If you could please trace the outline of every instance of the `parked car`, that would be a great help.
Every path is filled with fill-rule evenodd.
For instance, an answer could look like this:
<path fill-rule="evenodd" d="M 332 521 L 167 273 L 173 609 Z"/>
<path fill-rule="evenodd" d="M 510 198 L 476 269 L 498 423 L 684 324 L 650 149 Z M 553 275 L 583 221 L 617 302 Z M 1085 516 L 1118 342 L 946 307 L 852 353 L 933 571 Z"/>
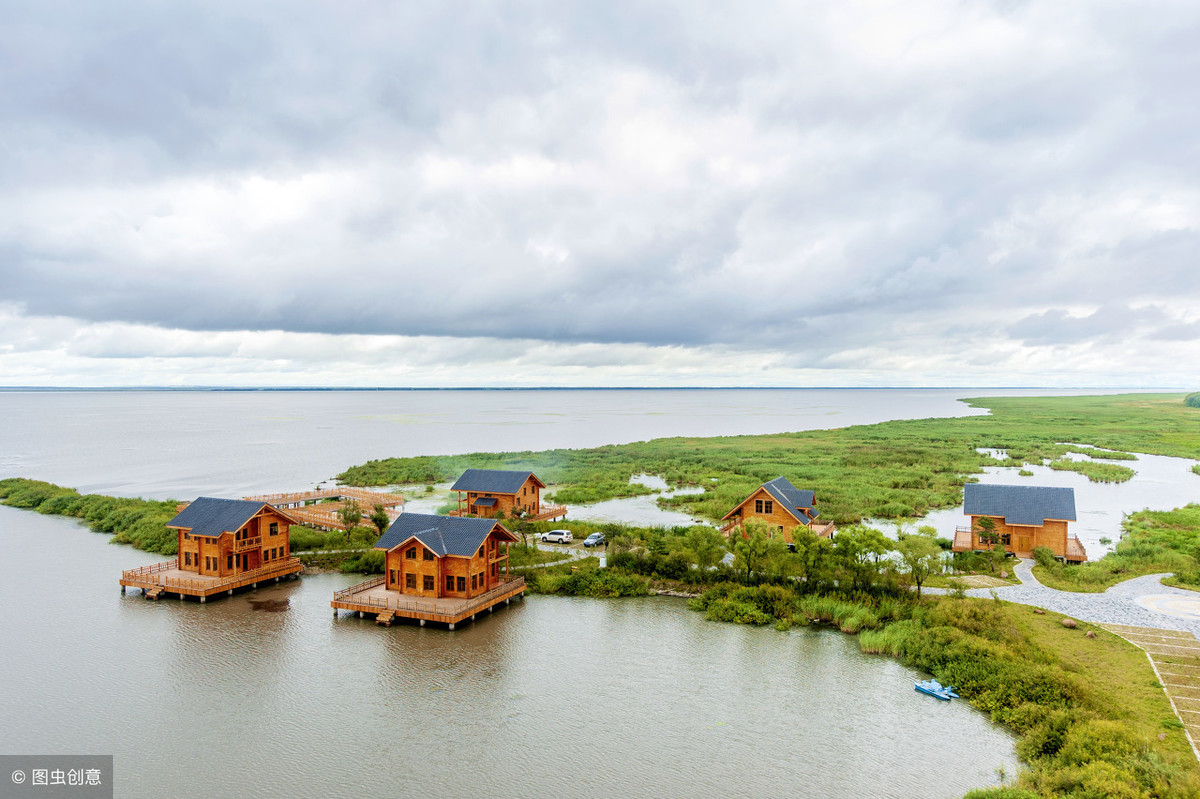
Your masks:
<path fill-rule="evenodd" d="M 572 542 L 573 538 L 570 530 L 552 530 L 541 535 L 540 540 L 544 543 L 562 543 L 564 544 Z"/>
<path fill-rule="evenodd" d="M 604 535 L 598 532 L 589 535 L 582 544 L 586 547 L 600 546 L 605 544 L 606 542 Z"/>

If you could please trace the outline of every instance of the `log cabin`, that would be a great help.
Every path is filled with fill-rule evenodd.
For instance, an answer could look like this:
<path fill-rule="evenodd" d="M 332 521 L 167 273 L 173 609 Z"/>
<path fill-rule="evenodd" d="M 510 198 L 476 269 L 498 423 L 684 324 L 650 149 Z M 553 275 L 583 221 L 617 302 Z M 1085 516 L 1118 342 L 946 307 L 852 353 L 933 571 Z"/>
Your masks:
<path fill-rule="evenodd" d="M 536 475 L 527 471 L 467 469 L 450 489 L 458 493 L 458 508 L 451 512 L 450 516 L 465 517 L 495 518 L 502 513 L 505 518 L 521 517 L 536 520 L 551 519 L 566 515 L 566 508 L 562 506 L 542 506 L 540 501 L 541 491 L 547 487 Z"/>
<path fill-rule="evenodd" d="M 990 547 L 979 541 L 979 519 L 990 518 L 995 522 L 995 528 L 1006 551 L 1023 558 L 1032 557 L 1032 550 L 1040 546 L 1048 547 L 1059 560 L 1069 563 L 1080 563 L 1087 560 L 1086 551 L 1077 538 L 1069 533 L 1068 523 L 1077 520 L 1073 489 L 1068 487 L 1044 487 L 967 483 L 964 487 L 964 514 L 971 518 L 970 526 L 956 528 L 953 551 L 983 551 Z"/>
<path fill-rule="evenodd" d="M 756 518 L 765 521 L 774 533 L 781 534 L 787 543 L 793 543 L 793 531 L 800 525 L 823 537 L 832 537 L 835 525 L 815 523 L 820 513 L 815 507 L 816 500 L 814 491 L 797 489 L 789 480 L 782 476 L 763 484 L 722 518 L 723 525 L 720 529 L 727 534 L 739 527 L 745 536 L 744 524 L 747 519 Z"/>
<path fill-rule="evenodd" d="M 289 525 L 296 522 L 289 515 L 264 502 L 202 497 L 182 508 L 166 526 L 178 532 L 179 569 L 202 575 L 228 578 L 290 558 Z"/>
<path fill-rule="evenodd" d="M 177 515 L 165 525 L 176 532 L 178 556 L 172 560 L 124 571 L 120 582 L 123 594 L 127 587 L 140 588 L 146 598 L 157 599 L 168 593 L 199 598 L 201 602 L 214 595 L 228 593 L 245 586 L 256 587 L 261 582 L 295 575 L 304 569 L 299 559 L 291 556 L 289 528 L 296 520 L 268 503 L 240 500 L 202 497 L 189 504 L 179 506 Z"/>
<path fill-rule="evenodd" d="M 485 593 L 498 585 L 507 574 L 508 545 L 520 539 L 495 520 L 407 513 L 401 515 L 376 542 L 375 549 L 385 551 L 385 588 L 407 595 L 437 598 L 448 597 L 470 599 Z"/>
<path fill-rule="evenodd" d="M 494 519 L 469 518 L 406 513 L 398 518 L 377 541 L 374 548 L 385 552 L 384 575 L 336 593 L 331 604 L 336 614 L 341 608 L 363 614 L 375 614 L 377 623 L 390 626 L 396 617 L 417 619 L 423 627 L 428 620 L 446 623 L 451 630 L 463 619 L 474 619 L 476 614 L 522 595 L 525 588 L 524 578 L 508 576 L 508 546 L 519 539 Z"/>

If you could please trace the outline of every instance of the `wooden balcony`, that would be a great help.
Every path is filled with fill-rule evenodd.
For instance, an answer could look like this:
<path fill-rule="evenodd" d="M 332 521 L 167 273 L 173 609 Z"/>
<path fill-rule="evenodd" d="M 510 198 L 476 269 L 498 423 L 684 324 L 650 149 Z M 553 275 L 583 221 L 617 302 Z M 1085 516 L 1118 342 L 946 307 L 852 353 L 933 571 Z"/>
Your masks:
<path fill-rule="evenodd" d="M 1066 555 L 1065 560 L 1068 562 L 1076 562 L 1081 563 L 1087 561 L 1087 555 L 1085 549 L 1076 536 L 1070 536 L 1067 538 Z"/>
<path fill-rule="evenodd" d="M 524 515 L 520 517 L 520 521 L 538 521 L 551 520 L 567 516 L 567 506 L 559 506 L 541 505 L 536 513 L 528 512 Z M 475 518 L 485 518 L 473 513 L 459 509 L 455 509 L 450 511 L 448 515 L 452 517 Z"/>
<path fill-rule="evenodd" d="M 956 527 L 954 539 L 951 551 L 958 552 L 974 551 L 975 547 L 973 533 L 971 527 Z"/>
<path fill-rule="evenodd" d="M 384 577 L 379 576 L 335 593 L 331 606 L 335 612 L 342 609 L 357 612 L 361 615 L 369 613 L 379 616 L 401 617 L 417 619 L 423 626 L 426 621 L 445 623 L 452 629 L 461 621 L 502 603 L 507 604 L 512 598 L 522 595 L 525 590 L 524 577 L 501 577 L 498 585 L 483 594 L 467 599 L 451 597 L 424 597 L 405 594 L 386 588 Z"/>
<path fill-rule="evenodd" d="M 239 553 L 248 550 L 261 547 L 262 541 L 261 535 L 239 540 L 235 540 L 234 545 L 234 552 Z"/>
<path fill-rule="evenodd" d="M 198 597 L 202 603 L 207 597 L 222 593 L 232 594 L 233 590 L 271 580 L 277 581 L 281 578 L 299 573 L 304 568 L 299 559 L 293 557 L 274 561 L 258 569 L 227 576 L 200 575 L 195 572 L 179 569 L 177 559 L 124 571 L 120 580 L 123 594 L 127 587 L 140 588 L 145 595 L 157 597 L 165 593 Z"/>

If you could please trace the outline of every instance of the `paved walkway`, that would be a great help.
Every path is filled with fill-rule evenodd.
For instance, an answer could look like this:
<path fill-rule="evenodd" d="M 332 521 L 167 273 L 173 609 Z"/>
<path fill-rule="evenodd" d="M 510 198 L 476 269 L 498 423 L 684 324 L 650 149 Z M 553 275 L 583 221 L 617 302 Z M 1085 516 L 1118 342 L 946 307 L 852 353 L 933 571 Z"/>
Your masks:
<path fill-rule="evenodd" d="M 1004 600 L 1045 608 L 1087 622 L 1185 631 L 1200 635 L 1200 593 L 1163 585 L 1160 581 L 1169 574 L 1148 575 L 1121 582 L 1102 593 L 1074 593 L 1048 588 L 1036 580 L 1032 573 L 1032 561 L 1024 560 L 1013 569 L 1023 584 L 1010 586 L 967 590 L 966 595 L 976 597 L 990 597 L 993 593 Z"/>

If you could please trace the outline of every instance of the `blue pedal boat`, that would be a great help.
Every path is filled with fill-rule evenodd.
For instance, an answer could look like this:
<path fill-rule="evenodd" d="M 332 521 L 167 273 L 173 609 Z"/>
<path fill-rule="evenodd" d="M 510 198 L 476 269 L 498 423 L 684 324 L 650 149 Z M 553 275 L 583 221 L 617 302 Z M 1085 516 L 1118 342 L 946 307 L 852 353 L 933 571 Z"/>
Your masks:
<path fill-rule="evenodd" d="M 954 690 L 952 686 L 942 686 L 936 679 L 932 679 L 925 681 L 919 681 L 915 683 L 915 691 L 923 693 L 945 701 L 949 701 L 953 698 L 959 698 L 959 696 Z"/>

